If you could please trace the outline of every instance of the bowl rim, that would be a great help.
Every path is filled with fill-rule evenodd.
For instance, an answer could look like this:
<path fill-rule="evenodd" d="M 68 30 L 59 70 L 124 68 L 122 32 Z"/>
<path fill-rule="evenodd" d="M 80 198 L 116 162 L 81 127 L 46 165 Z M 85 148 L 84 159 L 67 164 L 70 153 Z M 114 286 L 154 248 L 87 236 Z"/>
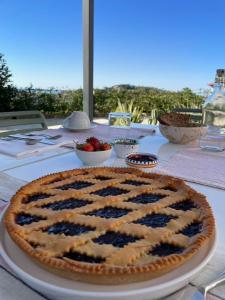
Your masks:
<path fill-rule="evenodd" d="M 203 128 L 207 128 L 207 125 L 193 126 L 183 127 L 185 126 L 178 126 L 166 125 L 159 123 L 159 126 L 169 128 L 176 128 L 191 129 L 195 129 L 199 128 L 197 129 Z"/>
<path fill-rule="evenodd" d="M 109 149 L 105 150 L 91 151 L 87 151 L 79 149 L 75 147 L 75 151 L 81 152 L 84 153 L 93 153 L 91 154 L 96 153 L 103 153 L 107 152 L 112 151 L 112 147 Z"/>
<path fill-rule="evenodd" d="M 137 139 L 127 138 L 116 138 L 112 140 L 111 143 L 113 145 L 117 145 L 130 146 L 134 146 L 139 144 L 139 141 Z M 129 144 L 124 144 L 123 141 L 131 141 L 135 143 Z"/>
<path fill-rule="evenodd" d="M 144 155 L 142 156 L 146 155 L 151 156 L 156 160 L 154 161 L 157 161 L 158 163 L 159 159 L 158 155 L 148 152 L 133 152 L 135 153 L 131 153 L 126 156 L 127 161 L 128 160 L 132 158 L 129 156 L 137 155 L 141 155 L 139 156 Z M 151 161 L 150 163 L 152 163 Z"/>

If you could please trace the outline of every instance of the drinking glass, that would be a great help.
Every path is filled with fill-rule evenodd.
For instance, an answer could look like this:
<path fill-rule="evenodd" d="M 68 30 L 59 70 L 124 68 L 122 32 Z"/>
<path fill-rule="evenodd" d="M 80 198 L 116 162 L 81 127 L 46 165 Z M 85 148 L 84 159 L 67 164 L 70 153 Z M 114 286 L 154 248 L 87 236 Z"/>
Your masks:
<path fill-rule="evenodd" d="M 116 112 L 110 112 L 108 118 L 109 122 L 109 126 L 119 128 L 130 128 L 131 124 L 131 119 L 132 115 L 130 113 Z"/>

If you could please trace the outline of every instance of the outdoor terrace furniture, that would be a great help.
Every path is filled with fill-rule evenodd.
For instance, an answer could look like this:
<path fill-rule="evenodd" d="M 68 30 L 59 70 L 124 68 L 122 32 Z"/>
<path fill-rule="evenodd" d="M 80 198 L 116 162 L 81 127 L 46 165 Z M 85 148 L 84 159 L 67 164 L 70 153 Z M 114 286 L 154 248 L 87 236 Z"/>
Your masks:
<path fill-rule="evenodd" d="M 4 112 L 0 113 L 0 136 L 6 136 L 10 134 L 27 132 L 35 130 L 43 130 L 48 128 L 46 120 L 43 114 L 39 111 L 16 111 L 14 112 Z"/>

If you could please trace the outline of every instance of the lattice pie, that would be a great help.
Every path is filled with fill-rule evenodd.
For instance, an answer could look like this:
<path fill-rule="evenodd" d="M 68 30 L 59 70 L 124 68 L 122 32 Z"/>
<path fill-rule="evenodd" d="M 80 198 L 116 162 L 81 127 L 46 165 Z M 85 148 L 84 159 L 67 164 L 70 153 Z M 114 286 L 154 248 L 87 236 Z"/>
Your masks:
<path fill-rule="evenodd" d="M 13 198 L 5 217 L 5 224 L 10 235 L 16 244 L 45 268 L 62 276 L 72 278 L 76 280 L 101 284 L 117 284 L 145 280 L 159 276 L 174 269 L 185 262 L 199 251 L 207 241 L 213 237 L 215 229 L 212 212 L 204 196 L 198 193 L 189 187 L 182 181 L 172 177 L 146 173 L 132 168 L 87 168 L 58 173 L 44 177 L 34 181 L 20 189 Z"/>

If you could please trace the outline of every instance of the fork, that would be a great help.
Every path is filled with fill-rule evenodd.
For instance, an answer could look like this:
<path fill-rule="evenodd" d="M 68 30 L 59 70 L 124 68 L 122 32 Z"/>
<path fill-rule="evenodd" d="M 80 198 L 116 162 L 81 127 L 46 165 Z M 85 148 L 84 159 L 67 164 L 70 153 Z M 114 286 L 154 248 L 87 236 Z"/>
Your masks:
<path fill-rule="evenodd" d="M 185 299 L 194 300 L 207 300 L 207 296 L 208 292 L 217 286 L 225 282 L 225 270 L 224 272 L 220 274 L 213 280 L 207 283 L 206 285 L 198 287 L 192 284 L 188 286 L 188 285 L 173 293 L 165 297 L 159 299 L 166 300 L 187 300 Z"/>
<path fill-rule="evenodd" d="M 63 136 L 59 134 L 57 135 L 52 136 L 47 134 L 34 134 L 30 133 L 32 134 L 26 134 L 26 136 L 31 137 L 40 137 L 38 136 L 46 138 L 51 140 L 51 139 L 55 140 L 60 138 Z"/>
<path fill-rule="evenodd" d="M 212 289 L 216 287 L 216 286 L 221 284 L 225 282 L 225 271 L 223 271 L 219 276 L 212 281 L 205 285 L 206 286 L 200 287 L 198 288 L 199 292 L 203 295 L 204 298 L 203 299 L 205 300 L 208 292 Z"/>

